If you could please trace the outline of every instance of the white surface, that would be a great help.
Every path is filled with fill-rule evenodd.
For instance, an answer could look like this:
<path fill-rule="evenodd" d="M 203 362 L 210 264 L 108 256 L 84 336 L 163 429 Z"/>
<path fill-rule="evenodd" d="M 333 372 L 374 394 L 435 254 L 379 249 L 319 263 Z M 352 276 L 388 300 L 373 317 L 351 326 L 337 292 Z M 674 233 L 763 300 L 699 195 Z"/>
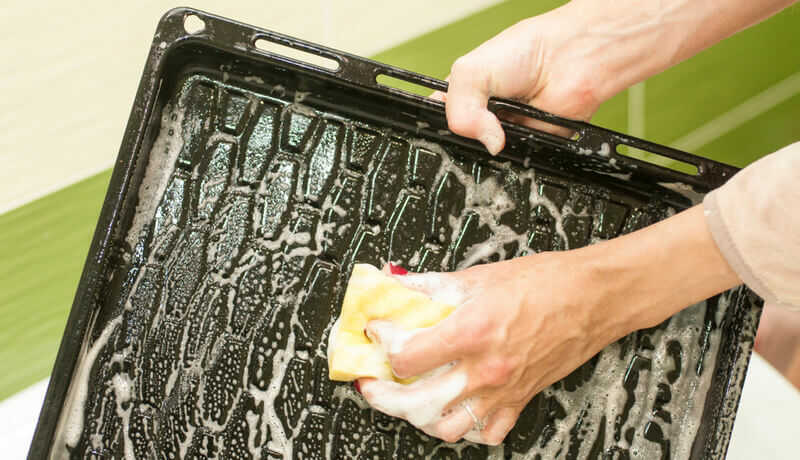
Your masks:
<path fill-rule="evenodd" d="M 0 73 L 0 161 L 4 166 L 0 171 L 0 214 L 107 168 L 113 164 L 157 22 L 167 10 L 180 4 L 160 0 L 63 2 L 47 0 L 42 2 L 5 2 L 0 15 L 0 56 L 4 71 Z M 353 0 L 295 0 L 288 2 L 191 0 L 190 4 L 196 8 L 362 55 L 371 55 L 498 2 L 494 0 L 404 0 L 400 9 L 397 1 Z"/>
<path fill-rule="evenodd" d="M 759 355 L 753 354 L 744 387 L 728 453 L 727 460 L 752 460 L 756 459 L 793 460 L 798 459 L 798 443 L 800 439 L 800 424 L 797 419 L 800 414 L 800 393 Z"/>
<path fill-rule="evenodd" d="M 756 459 L 797 460 L 797 444 L 800 437 L 800 425 L 797 420 L 800 409 L 800 393 L 761 357 L 755 353 L 751 360 L 728 453 L 728 460 L 752 460 Z M 25 459 L 47 386 L 47 380 L 44 380 L 5 400 L 0 402 L 0 444 L 3 448 L 2 458 L 8 460 Z"/>
<path fill-rule="evenodd" d="M 0 446 L 2 450 L 2 458 L 9 460 L 23 459 L 27 457 L 28 449 L 34 432 L 49 380 L 45 379 L 10 397 L 0 402 Z"/>

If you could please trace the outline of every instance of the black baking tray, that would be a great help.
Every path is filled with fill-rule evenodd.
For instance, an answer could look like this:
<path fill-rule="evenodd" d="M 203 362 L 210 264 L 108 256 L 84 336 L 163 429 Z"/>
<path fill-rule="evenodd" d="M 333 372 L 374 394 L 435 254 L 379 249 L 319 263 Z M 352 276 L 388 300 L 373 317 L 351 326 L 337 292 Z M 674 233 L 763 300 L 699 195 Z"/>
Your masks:
<path fill-rule="evenodd" d="M 686 309 L 661 325 L 624 337 L 533 399 L 502 446 L 488 448 L 466 442 L 447 444 L 431 439 L 404 422 L 372 411 L 350 385 L 327 380 L 326 341 L 354 262 L 394 262 L 416 271 L 449 270 L 534 252 L 574 248 L 636 230 L 690 206 L 737 171 L 733 167 L 505 100 L 492 100 L 490 106 L 569 128 L 577 133 L 571 140 L 507 123 L 507 148 L 494 159 L 479 144 L 448 132 L 442 103 L 376 83 L 376 76 L 387 75 L 438 90 L 446 89 L 445 82 L 188 8 L 170 10 L 158 25 L 54 368 L 28 458 L 524 458 L 724 458 L 760 314 L 761 300 L 743 286 Z M 623 144 L 697 166 L 692 176 L 616 153 Z M 336 71 L 256 48 L 255 40 L 267 40 L 336 61 Z M 189 34 L 183 24 L 190 15 L 204 23 L 204 29 Z"/>

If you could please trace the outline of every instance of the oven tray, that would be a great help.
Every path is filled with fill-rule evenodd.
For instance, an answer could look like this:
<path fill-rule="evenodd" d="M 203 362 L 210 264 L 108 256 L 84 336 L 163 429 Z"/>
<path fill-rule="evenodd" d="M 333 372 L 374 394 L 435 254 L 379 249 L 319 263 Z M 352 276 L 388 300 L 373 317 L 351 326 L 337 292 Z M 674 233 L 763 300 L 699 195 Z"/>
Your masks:
<path fill-rule="evenodd" d="M 508 101 L 492 100 L 493 110 L 510 110 L 575 130 L 576 136 L 569 140 L 507 123 L 508 145 L 498 158 L 489 157 L 479 144 L 448 132 L 442 104 L 376 83 L 376 75 L 389 75 L 436 89 L 446 89 L 444 82 L 192 9 L 168 11 L 158 26 L 54 368 L 29 458 L 331 458 L 694 458 L 724 459 L 758 321 L 762 300 L 742 286 L 691 307 L 662 324 L 621 339 L 533 399 L 502 446 L 490 447 L 463 442 L 448 445 L 428 437 L 409 425 L 371 410 L 351 386 L 327 379 L 326 342 L 353 264 L 394 262 L 417 271 L 446 270 L 538 252 L 574 248 L 636 230 L 686 208 L 737 171 L 732 167 Z M 617 145 L 629 145 L 695 165 L 699 174 L 689 175 L 617 154 Z M 334 60 L 340 68 L 333 71 L 255 48 L 256 38 L 272 41 Z M 191 15 L 203 19 L 204 31 L 187 33 L 183 19 Z"/>

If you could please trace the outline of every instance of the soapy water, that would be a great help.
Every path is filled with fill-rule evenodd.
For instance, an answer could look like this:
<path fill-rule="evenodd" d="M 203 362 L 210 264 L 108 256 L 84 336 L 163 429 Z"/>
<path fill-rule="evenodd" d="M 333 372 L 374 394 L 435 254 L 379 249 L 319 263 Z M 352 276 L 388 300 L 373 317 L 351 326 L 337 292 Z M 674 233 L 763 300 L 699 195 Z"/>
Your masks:
<path fill-rule="evenodd" d="M 404 140 L 391 130 L 315 111 L 311 94 L 296 102 L 290 89 L 258 94 L 197 75 L 184 80 L 163 112 L 161 128 L 150 152 L 131 225 L 109 270 L 102 317 L 95 312 L 65 400 L 50 457 L 55 458 L 111 457 L 116 458 L 348 458 L 375 454 L 380 458 L 583 458 L 596 451 L 615 458 L 658 458 L 667 450 L 678 459 L 692 448 L 719 350 L 721 323 L 731 305 L 731 294 L 690 308 L 656 328 L 637 332 L 609 346 L 592 360 L 533 399 L 504 444 L 495 447 L 437 442 L 404 422 L 373 411 L 349 385 L 327 381 L 327 343 L 353 263 L 364 262 L 379 266 L 389 260 L 417 271 L 446 271 L 539 251 L 575 248 L 640 228 L 675 212 L 665 204 L 574 182 L 565 177 L 508 162 L 474 161 L 457 149 L 420 139 Z M 418 410 L 406 415 L 423 424 L 441 414 L 439 398 L 421 393 Z M 436 294 L 442 302 L 458 300 L 459 290 L 440 289 Z M 238 105 L 227 103 L 237 96 L 247 101 Z M 393 400 L 379 402 L 389 410 Z"/>
<path fill-rule="evenodd" d="M 362 391 L 369 395 L 369 401 L 373 408 L 390 415 L 402 418 L 429 434 L 435 434 L 435 425 L 444 418 L 445 408 L 466 388 L 467 378 L 465 372 L 452 370 L 456 363 L 450 363 L 432 371 L 411 384 L 404 384 L 388 381 L 370 381 L 362 385 Z"/>
<path fill-rule="evenodd" d="M 387 357 L 401 352 L 404 348 L 405 344 L 409 342 L 421 329 L 406 330 L 395 326 L 389 321 L 373 320 L 367 326 L 366 333 L 371 341 L 380 345 Z M 334 347 L 335 343 L 329 340 L 329 349 Z"/>

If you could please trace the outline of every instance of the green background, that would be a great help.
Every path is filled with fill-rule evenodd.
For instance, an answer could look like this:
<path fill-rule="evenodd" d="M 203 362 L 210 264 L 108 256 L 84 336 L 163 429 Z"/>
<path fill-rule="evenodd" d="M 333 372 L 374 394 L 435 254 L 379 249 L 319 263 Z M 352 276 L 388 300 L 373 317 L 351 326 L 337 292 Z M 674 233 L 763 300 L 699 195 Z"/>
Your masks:
<path fill-rule="evenodd" d="M 0 328 L 0 401 L 50 374 L 111 172 L 106 171 L 0 216 Z M 669 144 L 788 77 L 800 71 L 800 11 L 794 7 L 761 24 L 723 42 L 678 66 L 646 81 L 646 138 L 659 143 Z M 446 76 L 453 61 L 495 34 L 523 18 L 543 12 L 564 2 L 512 0 L 487 9 L 374 56 L 378 60 L 422 73 L 442 78 Z M 800 139 L 800 97 L 798 93 L 701 147 L 695 153 L 743 167 L 761 156 Z M 622 93 L 602 106 L 592 122 L 620 131 L 627 131 L 627 93 Z"/>

